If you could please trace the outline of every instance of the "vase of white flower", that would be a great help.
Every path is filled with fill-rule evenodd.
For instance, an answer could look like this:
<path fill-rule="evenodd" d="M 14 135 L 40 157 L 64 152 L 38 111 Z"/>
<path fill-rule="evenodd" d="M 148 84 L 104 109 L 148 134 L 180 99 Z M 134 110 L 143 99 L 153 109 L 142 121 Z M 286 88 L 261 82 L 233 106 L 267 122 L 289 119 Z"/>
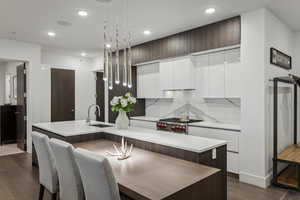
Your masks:
<path fill-rule="evenodd" d="M 126 112 L 122 110 L 119 110 L 119 112 L 118 116 L 116 120 L 116 127 L 119 129 L 128 129 L 129 127 L 129 119 Z"/>
<path fill-rule="evenodd" d="M 119 129 L 128 129 L 129 127 L 129 120 L 127 114 L 129 112 L 133 111 L 134 104 L 136 104 L 136 98 L 132 97 L 133 96 L 129 93 L 126 93 L 125 96 L 114 97 L 111 101 L 112 111 L 117 112 L 119 112 L 118 116 L 116 120 L 116 127 Z"/>

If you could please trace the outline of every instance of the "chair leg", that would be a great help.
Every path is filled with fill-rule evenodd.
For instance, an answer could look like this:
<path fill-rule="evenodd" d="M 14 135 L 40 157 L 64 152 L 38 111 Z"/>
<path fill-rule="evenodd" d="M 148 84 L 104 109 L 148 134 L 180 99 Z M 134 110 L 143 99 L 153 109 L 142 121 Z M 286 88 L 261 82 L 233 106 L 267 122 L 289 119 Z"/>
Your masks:
<path fill-rule="evenodd" d="M 51 194 L 51 200 L 57 200 L 57 193 L 53 193 L 55 194 Z"/>
<path fill-rule="evenodd" d="M 39 200 L 43 200 L 43 199 L 45 188 L 44 186 L 40 184 L 40 189 L 39 196 Z"/>

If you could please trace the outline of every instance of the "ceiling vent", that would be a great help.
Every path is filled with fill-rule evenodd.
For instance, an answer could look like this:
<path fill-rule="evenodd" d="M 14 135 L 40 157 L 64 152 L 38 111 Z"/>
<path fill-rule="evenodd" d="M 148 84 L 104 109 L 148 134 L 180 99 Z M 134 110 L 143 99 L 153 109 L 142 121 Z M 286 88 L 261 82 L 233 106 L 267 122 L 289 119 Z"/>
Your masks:
<path fill-rule="evenodd" d="M 67 27 L 72 26 L 72 23 L 68 22 L 69 21 L 60 20 L 56 22 L 58 23 L 57 24 L 61 26 Z"/>

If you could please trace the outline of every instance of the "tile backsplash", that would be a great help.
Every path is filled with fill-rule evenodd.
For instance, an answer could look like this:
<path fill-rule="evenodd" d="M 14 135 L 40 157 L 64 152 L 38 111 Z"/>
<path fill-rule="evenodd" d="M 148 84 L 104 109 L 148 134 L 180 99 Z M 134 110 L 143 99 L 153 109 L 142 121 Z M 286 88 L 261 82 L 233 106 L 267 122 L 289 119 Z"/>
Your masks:
<path fill-rule="evenodd" d="M 146 99 L 146 116 L 157 117 L 163 118 L 168 117 L 174 116 L 174 111 L 179 108 L 186 104 L 190 104 L 195 107 L 199 109 L 203 114 L 202 116 L 205 121 L 217 121 L 223 123 L 236 124 L 240 124 L 240 99 L 204 99 L 195 92 L 191 91 L 176 91 L 173 99 Z"/>

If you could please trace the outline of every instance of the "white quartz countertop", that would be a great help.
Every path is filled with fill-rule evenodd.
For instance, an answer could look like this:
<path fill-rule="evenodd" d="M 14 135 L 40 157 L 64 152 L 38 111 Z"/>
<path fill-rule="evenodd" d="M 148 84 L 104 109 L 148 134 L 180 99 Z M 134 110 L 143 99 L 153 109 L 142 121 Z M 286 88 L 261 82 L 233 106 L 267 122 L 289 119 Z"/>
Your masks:
<path fill-rule="evenodd" d="M 101 128 L 90 126 L 83 121 L 70 121 L 66 122 L 54 122 L 34 124 L 33 126 L 37 127 L 41 129 L 55 133 L 62 136 L 72 136 L 92 133 L 103 132 L 115 135 L 122 136 L 134 139 L 153 143 L 172 147 L 195 152 L 199 153 L 225 145 L 227 142 L 222 140 L 218 140 L 199 137 L 188 135 L 184 135 L 167 132 L 148 129 L 131 127 L 127 130 L 119 130 L 115 127 Z M 96 124 L 99 124 L 99 122 L 92 122 Z"/>
<path fill-rule="evenodd" d="M 95 126 L 89 126 L 84 120 L 80 120 L 78 121 L 71 121 L 55 122 L 51 122 L 39 123 L 32 125 L 35 127 L 54 133 L 61 136 L 67 137 L 71 136 L 82 135 L 92 133 L 102 132 L 104 128 L 100 128 Z M 93 121 L 91 123 L 92 125 L 103 124 L 112 125 L 113 127 L 113 124 L 106 123 Z"/>
<path fill-rule="evenodd" d="M 212 122 L 204 121 L 202 122 L 190 123 L 189 126 L 196 127 L 210 128 L 221 129 L 236 131 L 240 132 L 241 130 L 241 129 L 240 125 L 234 124 L 230 124 L 224 123 Z M 159 121 L 160 118 L 156 117 L 142 116 L 139 116 L 135 117 L 131 117 L 132 120 L 137 120 L 146 121 L 155 122 Z"/>

